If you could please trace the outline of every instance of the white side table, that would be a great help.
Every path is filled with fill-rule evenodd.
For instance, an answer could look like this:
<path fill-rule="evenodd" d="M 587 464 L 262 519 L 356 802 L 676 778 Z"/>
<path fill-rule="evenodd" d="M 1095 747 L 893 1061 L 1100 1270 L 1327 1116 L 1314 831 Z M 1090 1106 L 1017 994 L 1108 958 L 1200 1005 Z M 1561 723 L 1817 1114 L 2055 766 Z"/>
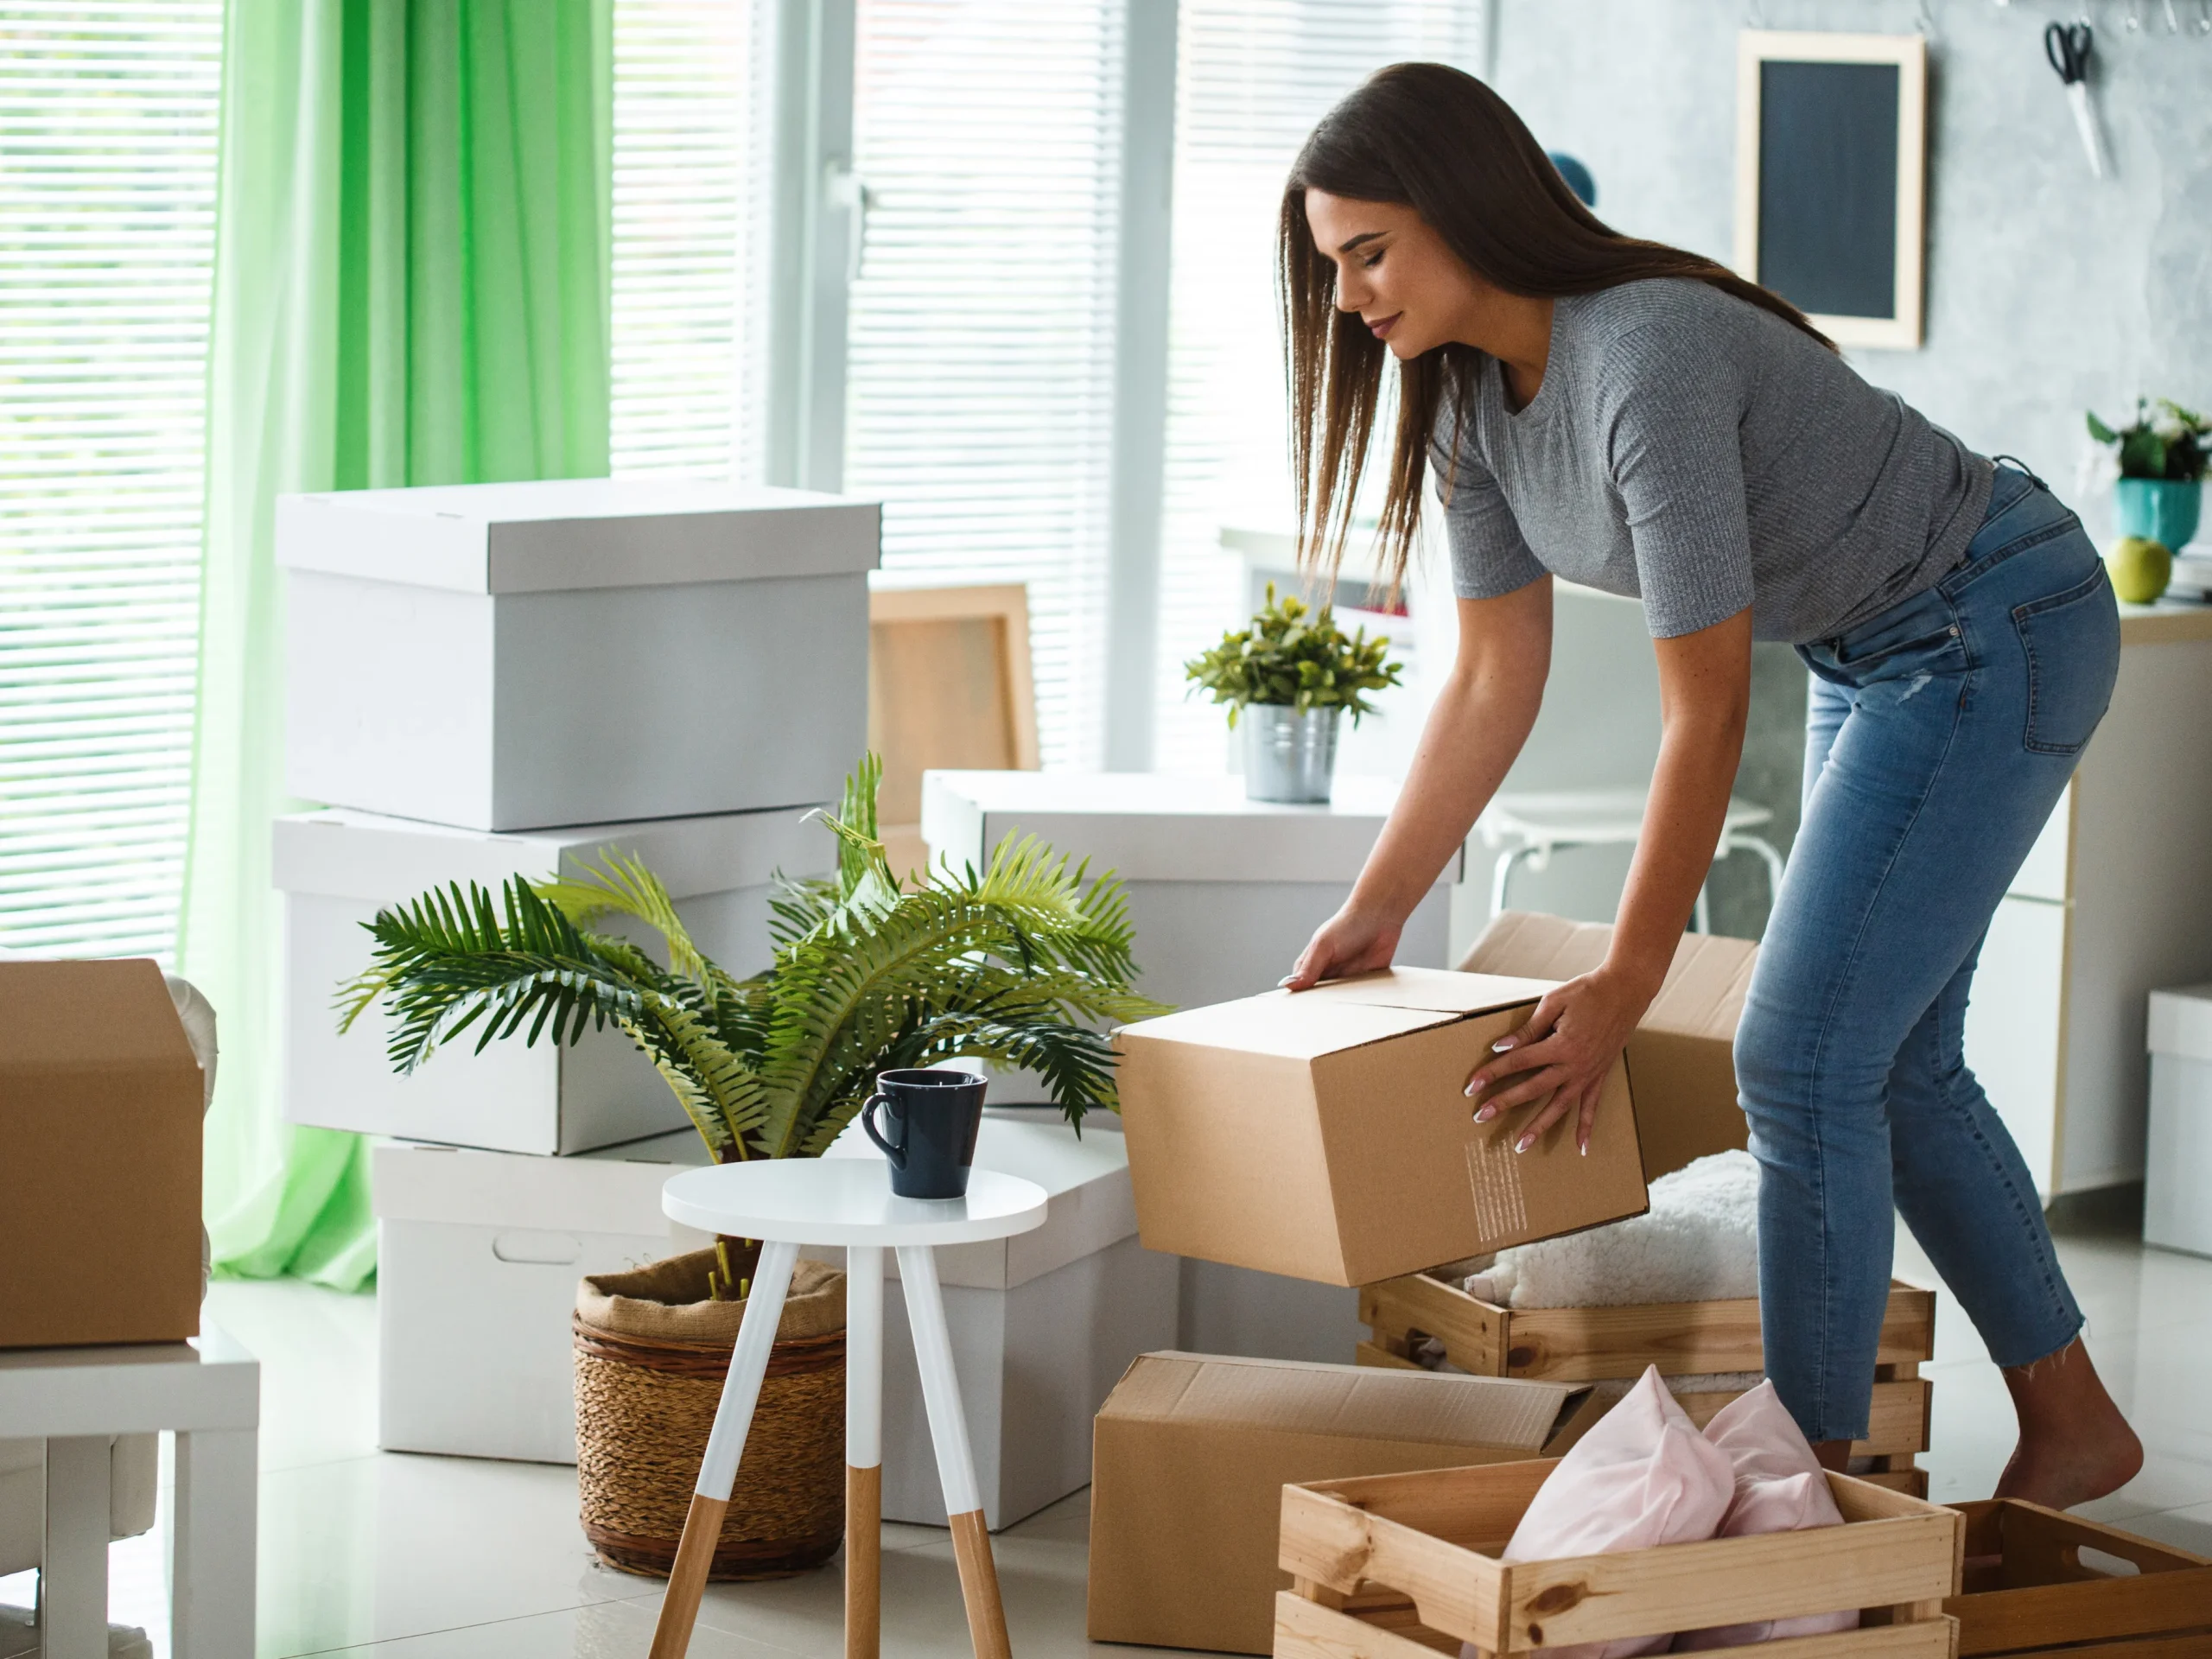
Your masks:
<path fill-rule="evenodd" d="M 10 1434 L 47 1440 L 45 1540 L 41 1592 L 45 1659 L 106 1659 L 111 1435 L 173 1430 L 176 1479 L 168 1560 L 174 1659 L 234 1659 L 254 1650 L 258 1397 L 258 1361 L 227 1335 L 210 1325 L 192 1343 L 0 1351 L 0 1421 Z"/>
<path fill-rule="evenodd" d="M 671 1219 L 710 1233 L 762 1241 L 761 1254 L 651 1648 L 652 1659 L 681 1659 L 687 1648 L 801 1244 L 842 1245 L 848 1250 L 847 1389 L 846 1652 L 849 1659 L 875 1659 L 879 1654 L 883 1249 L 895 1248 L 974 1649 L 979 1659 L 1011 1659 L 1004 1615 L 951 1356 L 933 1248 L 1001 1238 L 1033 1230 L 1046 1217 L 1047 1192 L 1031 1180 L 975 1169 L 963 1199 L 908 1200 L 891 1194 L 887 1166 L 874 1160 L 775 1160 L 696 1168 L 669 1179 L 662 1205 Z"/>

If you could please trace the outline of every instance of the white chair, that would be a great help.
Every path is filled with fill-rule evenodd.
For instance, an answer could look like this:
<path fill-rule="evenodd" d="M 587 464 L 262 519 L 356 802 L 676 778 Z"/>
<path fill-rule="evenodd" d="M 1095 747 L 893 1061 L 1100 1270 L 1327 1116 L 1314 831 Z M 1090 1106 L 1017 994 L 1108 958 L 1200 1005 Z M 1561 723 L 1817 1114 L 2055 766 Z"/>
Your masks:
<path fill-rule="evenodd" d="M 1634 844 L 1641 832 L 1648 792 L 1630 787 L 1498 794 L 1477 823 L 1486 846 L 1497 852 L 1491 887 L 1491 915 L 1494 918 L 1507 908 L 1508 887 L 1514 868 L 1525 862 L 1533 871 L 1545 868 L 1555 849 L 1587 846 Z M 1783 870 L 1783 858 L 1767 839 L 1747 832 L 1771 822 L 1771 809 L 1731 796 L 1714 861 L 1738 851 L 1753 853 L 1764 863 L 1770 883 L 1770 904 L 1778 893 Z M 1693 927 L 1699 932 L 1711 932 L 1708 896 L 1701 886 L 1696 902 Z"/>
<path fill-rule="evenodd" d="M 651 1648 L 651 1659 L 680 1659 L 686 1651 L 801 1244 L 843 1245 L 847 1249 L 846 1659 L 879 1659 L 880 1575 L 884 1249 L 895 1248 L 976 1659 L 1011 1659 L 1002 1605 L 953 1362 L 934 1254 L 935 1247 L 1014 1236 L 1043 1224 L 1049 1197 L 1040 1185 L 999 1172 L 972 1170 L 965 1198 L 921 1201 L 892 1195 L 886 1166 L 872 1159 L 771 1160 L 698 1168 L 672 1177 L 664 1189 L 663 1208 L 671 1219 L 709 1233 L 762 1240 L 762 1249 Z"/>

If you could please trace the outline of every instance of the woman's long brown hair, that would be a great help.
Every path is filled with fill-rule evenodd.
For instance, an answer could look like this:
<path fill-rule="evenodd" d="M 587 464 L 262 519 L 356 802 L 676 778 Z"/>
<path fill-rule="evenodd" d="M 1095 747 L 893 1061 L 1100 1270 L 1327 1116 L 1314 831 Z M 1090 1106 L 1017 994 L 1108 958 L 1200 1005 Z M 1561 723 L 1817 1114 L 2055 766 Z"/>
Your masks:
<path fill-rule="evenodd" d="M 1834 349 L 1791 303 L 1699 254 L 1615 233 L 1582 204 L 1512 109 L 1482 81 L 1440 63 L 1402 63 L 1378 71 L 1325 117 L 1300 151 L 1287 183 L 1278 226 L 1278 279 L 1284 330 L 1302 568 L 1334 580 L 1381 403 L 1385 346 L 1357 316 L 1335 308 L 1336 266 L 1313 243 L 1305 213 L 1306 191 L 1412 207 L 1471 271 L 1495 286 L 1521 296 L 1560 298 L 1657 276 L 1699 279 L 1779 316 Z M 1419 522 L 1427 459 L 1447 388 L 1454 400 L 1454 448 L 1483 353 L 1455 342 L 1401 364 L 1396 432 L 1378 532 L 1383 568 L 1394 588 L 1402 582 Z"/>

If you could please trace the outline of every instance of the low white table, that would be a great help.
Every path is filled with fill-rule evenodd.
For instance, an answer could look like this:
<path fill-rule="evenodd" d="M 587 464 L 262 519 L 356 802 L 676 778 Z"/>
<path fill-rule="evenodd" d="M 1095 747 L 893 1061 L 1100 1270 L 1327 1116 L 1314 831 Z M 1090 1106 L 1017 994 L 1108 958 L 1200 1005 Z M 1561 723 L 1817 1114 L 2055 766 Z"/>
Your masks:
<path fill-rule="evenodd" d="M 173 1659 L 232 1659 L 254 1652 L 259 1363 L 243 1347 L 212 1325 L 191 1343 L 0 1351 L 0 1423 L 10 1435 L 46 1440 L 46 1526 L 41 1588 L 44 1659 L 106 1659 L 111 1436 L 172 1430 L 175 1438 L 174 1513 L 168 1548 Z"/>
<path fill-rule="evenodd" d="M 842 1245 L 847 1249 L 847 1381 L 846 1652 L 849 1659 L 876 1659 L 880 1650 L 880 1582 L 883 1249 L 895 1249 L 974 1649 L 979 1659 L 1010 1659 L 1011 1650 L 952 1358 L 933 1248 L 1002 1238 L 1036 1229 L 1046 1217 L 1047 1192 L 1034 1182 L 988 1170 L 973 1170 L 964 1198 L 915 1201 L 891 1194 L 887 1165 L 865 1159 L 766 1160 L 697 1168 L 672 1177 L 664 1188 L 663 1209 L 672 1220 L 711 1233 L 762 1241 L 760 1256 L 651 1649 L 652 1659 L 681 1659 L 688 1645 L 801 1244 Z"/>

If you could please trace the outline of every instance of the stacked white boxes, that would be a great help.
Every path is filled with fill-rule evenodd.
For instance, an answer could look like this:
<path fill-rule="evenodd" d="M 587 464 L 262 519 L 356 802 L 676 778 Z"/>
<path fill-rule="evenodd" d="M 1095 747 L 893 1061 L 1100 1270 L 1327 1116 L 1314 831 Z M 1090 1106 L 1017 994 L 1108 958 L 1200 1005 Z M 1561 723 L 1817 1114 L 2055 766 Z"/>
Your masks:
<path fill-rule="evenodd" d="M 2147 1045 L 2151 1054 L 2144 1239 L 2148 1245 L 2212 1256 L 2212 983 L 2151 992 L 2148 1001 Z"/>
<path fill-rule="evenodd" d="M 1338 776 L 1329 804 L 1300 805 L 1249 801 L 1241 778 L 933 770 L 925 775 L 922 829 L 933 858 L 980 868 L 1003 839 L 1034 834 L 1062 853 L 1089 859 L 1093 873 L 1115 872 L 1125 886 L 1145 994 L 1176 1007 L 1197 1007 L 1258 994 L 1277 985 L 1318 927 L 1344 903 L 1396 798 L 1395 781 Z M 1354 1291 L 1188 1259 L 1182 1263 L 1178 1349 L 1212 1354 L 1349 1363 L 1362 1334 Z M 1403 966 L 1447 967 L 1450 889 L 1462 874 L 1455 859 L 1408 919 L 1395 959 Z"/>
<path fill-rule="evenodd" d="M 561 1160 L 392 1142 L 376 1148 L 372 1180 L 380 1228 L 381 1445 L 394 1449 L 558 1463 L 575 1460 L 569 1319 L 579 1276 L 632 1267 L 709 1242 L 664 1219 L 660 1189 L 675 1169 L 706 1160 L 699 1138 L 685 1132 Z M 976 1163 L 1038 1181 L 1050 1195 L 1045 1224 L 1018 1238 L 939 1251 L 939 1276 L 988 1525 L 1008 1525 L 1088 1484 L 1092 1416 L 1135 1356 L 1173 1342 L 1177 1326 L 1177 1262 L 1140 1246 L 1122 1137 L 1101 1123 L 1079 1136 L 1051 1116 L 988 1110 L 979 1135 Z M 884 1517 L 941 1526 L 945 1517 L 902 1297 L 886 1296 Z M 831 1148 L 830 1156 L 880 1157 L 855 1128 Z M 834 1262 L 842 1250 L 807 1251 Z"/>
<path fill-rule="evenodd" d="M 407 1077 L 391 1071 L 381 1011 L 338 1035 L 338 990 L 371 960 L 370 918 L 434 888 L 575 874 L 614 855 L 641 859 L 664 880 L 706 954 L 741 975 L 766 965 L 772 880 L 823 874 L 835 864 L 831 837 L 807 815 L 835 798 L 867 743 L 868 573 L 880 561 L 880 506 L 832 496 L 696 480 L 595 479 L 323 493 L 279 499 L 276 559 L 287 570 L 286 782 L 290 793 L 331 805 L 275 824 L 275 880 L 285 899 L 284 1114 L 290 1121 L 482 1150 L 419 1154 L 436 1164 L 377 1162 L 397 1180 L 391 1211 L 382 1192 L 385 1443 L 489 1456 L 525 1456 L 572 1430 L 572 1408 L 522 1410 L 491 1349 L 556 1356 L 565 1395 L 569 1306 L 578 1274 L 668 1253 L 657 1192 L 675 1154 L 664 1141 L 636 1164 L 623 1148 L 685 1125 L 666 1084 L 612 1027 L 558 1049 L 510 1039 L 474 1054 L 474 1032 Z M 531 1193 L 485 1247 L 437 1234 L 438 1193 L 473 1192 L 486 1183 Z M 420 1383 L 450 1377 L 450 1357 L 423 1333 L 462 1327 L 509 1334 L 481 1354 L 486 1382 L 425 1420 Z M 439 1168 L 444 1182 L 399 1174 Z M 540 1304 L 558 1294 L 549 1331 Z"/>

